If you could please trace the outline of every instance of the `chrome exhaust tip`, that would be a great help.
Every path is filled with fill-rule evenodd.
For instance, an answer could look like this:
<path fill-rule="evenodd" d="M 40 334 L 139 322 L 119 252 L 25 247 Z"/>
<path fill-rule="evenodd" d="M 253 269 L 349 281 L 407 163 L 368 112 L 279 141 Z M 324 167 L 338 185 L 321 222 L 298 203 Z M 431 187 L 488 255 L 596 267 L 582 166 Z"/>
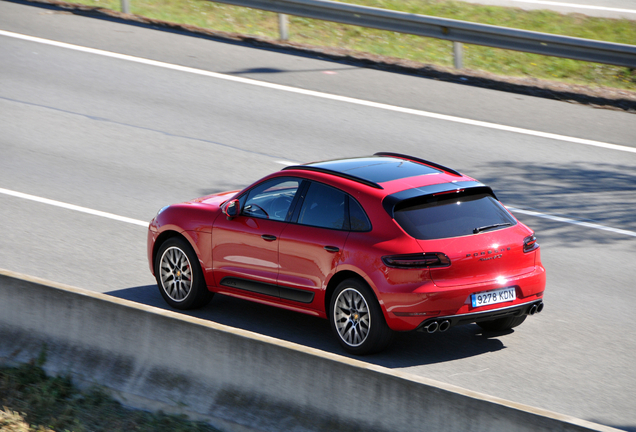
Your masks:
<path fill-rule="evenodd" d="M 443 320 L 439 325 L 439 330 L 440 332 L 444 332 L 448 330 L 450 328 L 451 324 L 449 320 Z"/>
<path fill-rule="evenodd" d="M 537 304 L 533 304 L 530 309 L 528 313 L 529 315 L 533 315 L 537 312 L 538 306 L 537 308 Z"/>
<path fill-rule="evenodd" d="M 543 309 L 544 307 L 544 303 L 542 302 L 538 304 L 537 307 L 536 313 L 540 313 Z"/>
<path fill-rule="evenodd" d="M 438 322 L 437 321 L 433 321 L 425 327 L 428 333 L 434 333 L 438 330 L 439 326 Z"/>

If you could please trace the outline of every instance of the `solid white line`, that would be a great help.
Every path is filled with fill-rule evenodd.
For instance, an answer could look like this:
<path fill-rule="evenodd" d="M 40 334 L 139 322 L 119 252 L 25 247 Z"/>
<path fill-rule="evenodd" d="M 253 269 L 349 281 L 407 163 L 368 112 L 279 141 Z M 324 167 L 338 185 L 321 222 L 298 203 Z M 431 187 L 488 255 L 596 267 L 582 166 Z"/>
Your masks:
<path fill-rule="evenodd" d="M 507 209 L 514 213 L 519 213 L 555 221 L 562 222 L 595 229 L 607 231 L 628 236 L 636 237 L 636 232 L 632 231 L 619 229 L 589 222 L 578 221 L 574 219 L 546 214 L 534 211 L 524 210 L 510 206 L 506 206 Z"/>
<path fill-rule="evenodd" d="M 575 8 L 588 9 L 608 11 L 615 12 L 632 13 L 636 13 L 636 10 L 616 8 L 607 7 L 590 5 L 586 5 L 569 3 L 538 0 L 510 0 L 512 1 L 522 3 L 528 3 L 544 5 L 561 6 Z"/>
<path fill-rule="evenodd" d="M 11 196 L 25 199 L 41 203 L 76 211 L 115 220 L 122 222 L 148 227 L 149 223 L 142 221 L 109 213 L 75 205 L 49 199 L 23 193 L 0 188 L 0 193 Z"/>
<path fill-rule="evenodd" d="M 275 163 L 276 163 L 287 166 L 299 165 L 300 163 L 288 161 L 281 160 L 279 161 L 275 161 Z"/>
<path fill-rule="evenodd" d="M 85 47 L 0 30 L 0 35 L 63 48 L 124 60 L 157 67 L 205 76 L 230 81 L 293 93 L 305 95 L 391 111 L 469 125 L 555 140 L 632 153 L 636 153 L 636 148 L 555 134 L 508 126 L 447 115 L 406 108 L 380 103 L 302 89 L 223 74 L 182 66 L 121 54 Z"/>

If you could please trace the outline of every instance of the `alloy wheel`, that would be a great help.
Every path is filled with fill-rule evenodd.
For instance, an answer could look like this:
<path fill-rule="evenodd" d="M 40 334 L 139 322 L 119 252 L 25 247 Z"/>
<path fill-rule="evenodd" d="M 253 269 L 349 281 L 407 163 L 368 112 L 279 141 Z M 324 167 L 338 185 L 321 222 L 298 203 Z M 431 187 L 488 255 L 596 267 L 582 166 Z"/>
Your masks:
<path fill-rule="evenodd" d="M 360 346 L 368 337 L 371 324 L 371 317 L 367 303 L 361 293 L 352 288 L 347 288 L 340 293 L 336 300 L 334 310 L 334 320 L 338 334 L 343 341 L 348 345 L 354 347 Z"/>
<path fill-rule="evenodd" d="M 173 301 L 178 302 L 182 301 L 187 297 L 191 290 L 192 286 L 192 268 L 189 260 L 184 251 L 176 247 L 169 247 L 163 254 L 160 264 L 160 275 L 162 287 L 164 291 Z"/>

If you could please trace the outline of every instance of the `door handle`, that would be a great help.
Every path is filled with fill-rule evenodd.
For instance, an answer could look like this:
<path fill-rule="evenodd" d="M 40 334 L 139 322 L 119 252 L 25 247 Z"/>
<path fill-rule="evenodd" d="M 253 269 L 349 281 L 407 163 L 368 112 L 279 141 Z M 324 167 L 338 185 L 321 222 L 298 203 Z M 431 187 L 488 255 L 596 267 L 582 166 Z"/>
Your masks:
<path fill-rule="evenodd" d="M 273 241 L 277 239 L 277 237 L 273 235 L 269 235 L 265 234 L 261 236 L 262 238 L 263 239 L 267 241 Z"/>
<path fill-rule="evenodd" d="M 339 250 L 339 248 L 334 246 L 324 246 L 324 249 L 329 252 L 338 252 Z"/>

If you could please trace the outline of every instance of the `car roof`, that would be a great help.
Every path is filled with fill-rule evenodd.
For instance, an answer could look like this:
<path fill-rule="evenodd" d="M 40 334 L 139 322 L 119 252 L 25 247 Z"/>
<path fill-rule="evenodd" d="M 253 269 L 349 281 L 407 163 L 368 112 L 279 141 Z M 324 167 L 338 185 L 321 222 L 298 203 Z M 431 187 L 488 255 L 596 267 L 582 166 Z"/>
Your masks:
<path fill-rule="evenodd" d="M 452 169 L 433 162 L 410 156 L 395 153 L 381 152 L 371 156 L 357 157 L 316 162 L 300 165 L 286 167 L 284 170 L 304 170 L 313 171 L 344 178 L 378 189 L 384 189 L 387 194 L 403 189 L 440 183 L 456 182 L 458 180 L 473 180 Z"/>

